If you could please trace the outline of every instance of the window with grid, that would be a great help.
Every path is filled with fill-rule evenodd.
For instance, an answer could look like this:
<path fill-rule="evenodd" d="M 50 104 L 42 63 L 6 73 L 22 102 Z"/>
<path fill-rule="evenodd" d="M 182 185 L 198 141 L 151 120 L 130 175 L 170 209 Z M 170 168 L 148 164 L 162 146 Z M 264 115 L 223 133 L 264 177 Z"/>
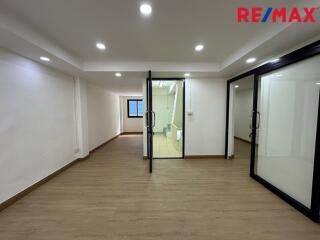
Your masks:
<path fill-rule="evenodd" d="M 129 99 L 127 100 L 128 118 L 142 118 L 143 116 L 143 100 L 141 99 Z"/>

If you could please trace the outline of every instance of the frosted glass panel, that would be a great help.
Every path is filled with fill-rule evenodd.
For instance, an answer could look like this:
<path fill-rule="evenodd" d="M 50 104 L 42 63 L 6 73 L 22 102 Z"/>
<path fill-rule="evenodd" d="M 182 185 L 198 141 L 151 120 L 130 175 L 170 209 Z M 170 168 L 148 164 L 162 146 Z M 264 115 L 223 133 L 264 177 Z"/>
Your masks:
<path fill-rule="evenodd" d="M 256 163 L 256 174 L 310 209 L 311 199 L 315 146 L 317 124 L 318 106 L 320 82 L 320 57 L 315 57 L 307 60 L 281 69 L 262 76 L 259 83 L 259 89 L 258 110 L 260 114 L 260 122 L 258 113 L 258 119 L 257 119 L 259 127 L 257 137 L 259 143 L 258 147 Z"/>

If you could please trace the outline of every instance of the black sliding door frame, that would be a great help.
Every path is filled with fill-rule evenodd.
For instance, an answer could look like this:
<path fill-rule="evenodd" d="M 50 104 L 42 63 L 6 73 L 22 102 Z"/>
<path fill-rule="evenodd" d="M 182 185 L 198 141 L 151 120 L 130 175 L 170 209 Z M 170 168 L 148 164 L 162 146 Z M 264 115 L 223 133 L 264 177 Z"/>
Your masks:
<path fill-rule="evenodd" d="M 163 158 L 166 159 L 183 159 L 185 155 L 185 78 L 152 78 L 152 73 L 153 72 L 149 71 L 148 76 L 146 80 L 146 108 L 145 117 L 147 132 L 147 157 L 149 160 L 149 173 L 153 173 L 154 165 L 153 160 L 156 159 L 162 159 L 160 158 L 154 158 L 153 153 L 153 136 L 154 134 L 153 129 L 155 122 L 155 114 L 152 107 L 153 102 L 152 91 L 152 81 L 182 81 L 183 83 L 183 119 L 183 131 L 182 135 L 183 141 L 182 153 L 182 157 L 174 158 Z"/>
<path fill-rule="evenodd" d="M 153 72 L 149 71 L 148 76 L 146 80 L 146 93 L 147 91 L 146 98 L 147 100 L 145 117 L 146 121 L 147 135 L 147 157 L 149 160 L 149 173 L 153 173 L 153 120 L 152 101 L 152 73 Z"/>
<path fill-rule="evenodd" d="M 250 171 L 250 176 L 282 199 L 298 210 L 313 221 L 318 223 L 320 220 L 320 156 L 320 93 L 319 96 L 319 102 L 316 138 L 314 160 L 313 177 L 311 203 L 311 207 L 310 209 L 262 178 L 255 174 L 256 147 L 257 121 L 257 110 L 259 81 L 261 76 L 262 75 L 307 59 L 320 54 L 320 41 L 315 42 L 281 57 L 279 61 L 275 63 L 268 63 L 242 74 L 227 81 L 226 118 L 225 141 L 225 158 L 228 159 L 229 127 L 229 120 L 230 88 L 232 83 L 250 75 L 254 75 L 253 111 L 252 112 L 252 129 L 251 148 Z"/>

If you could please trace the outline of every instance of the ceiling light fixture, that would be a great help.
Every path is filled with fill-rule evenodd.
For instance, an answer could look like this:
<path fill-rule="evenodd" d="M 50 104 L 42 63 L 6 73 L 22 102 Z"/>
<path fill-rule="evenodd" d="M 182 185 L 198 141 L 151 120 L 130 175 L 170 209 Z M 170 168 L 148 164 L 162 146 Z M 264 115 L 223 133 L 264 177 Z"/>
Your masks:
<path fill-rule="evenodd" d="M 280 59 L 278 58 L 276 58 L 269 61 L 271 63 L 275 63 L 280 61 Z"/>
<path fill-rule="evenodd" d="M 150 4 L 145 3 L 145 4 L 140 5 L 140 11 L 142 15 L 146 16 L 150 16 L 152 12 L 152 8 Z"/>
<path fill-rule="evenodd" d="M 235 88 L 239 88 L 239 85 L 235 85 Z"/>
<path fill-rule="evenodd" d="M 115 74 L 116 77 L 121 77 L 122 75 L 122 74 L 118 72 L 116 73 Z"/>
<path fill-rule="evenodd" d="M 100 42 L 99 41 L 96 45 L 96 47 L 100 50 L 106 50 L 106 45 Z"/>
<path fill-rule="evenodd" d="M 246 63 L 254 63 L 256 60 L 256 58 L 252 58 L 254 57 L 248 59 L 247 58 Z"/>
<path fill-rule="evenodd" d="M 199 52 L 203 50 L 204 49 L 204 45 L 203 44 L 199 44 L 195 46 L 195 51 Z"/>
<path fill-rule="evenodd" d="M 320 82 L 317 82 L 316 85 L 320 85 Z"/>
<path fill-rule="evenodd" d="M 186 77 L 190 77 L 190 73 L 185 73 L 184 76 Z"/>
<path fill-rule="evenodd" d="M 41 58 L 40 56 L 40 60 L 47 62 L 50 62 L 50 58 L 42 56 Z"/>

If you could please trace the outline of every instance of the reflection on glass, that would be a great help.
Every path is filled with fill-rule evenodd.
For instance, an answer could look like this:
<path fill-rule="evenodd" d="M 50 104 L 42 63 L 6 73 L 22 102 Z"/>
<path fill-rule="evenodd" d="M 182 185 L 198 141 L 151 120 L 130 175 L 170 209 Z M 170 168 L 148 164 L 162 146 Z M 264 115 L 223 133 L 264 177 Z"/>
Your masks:
<path fill-rule="evenodd" d="M 257 154 L 256 169 L 256 174 L 264 179 L 282 191 L 309 208 L 311 204 L 311 198 L 314 160 L 319 94 L 319 85 L 315 84 L 320 81 L 320 57 L 316 57 L 262 76 L 260 82 L 258 108 L 260 115 L 257 120 L 259 125 L 258 134 L 258 139 L 259 145 Z"/>
<path fill-rule="evenodd" d="M 182 157 L 183 135 L 183 81 L 152 81 L 152 107 L 155 114 L 155 119 L 153 131 L 154 131 L 153 140 L 153 154 L 154 158 L 178 158 Z"/>

